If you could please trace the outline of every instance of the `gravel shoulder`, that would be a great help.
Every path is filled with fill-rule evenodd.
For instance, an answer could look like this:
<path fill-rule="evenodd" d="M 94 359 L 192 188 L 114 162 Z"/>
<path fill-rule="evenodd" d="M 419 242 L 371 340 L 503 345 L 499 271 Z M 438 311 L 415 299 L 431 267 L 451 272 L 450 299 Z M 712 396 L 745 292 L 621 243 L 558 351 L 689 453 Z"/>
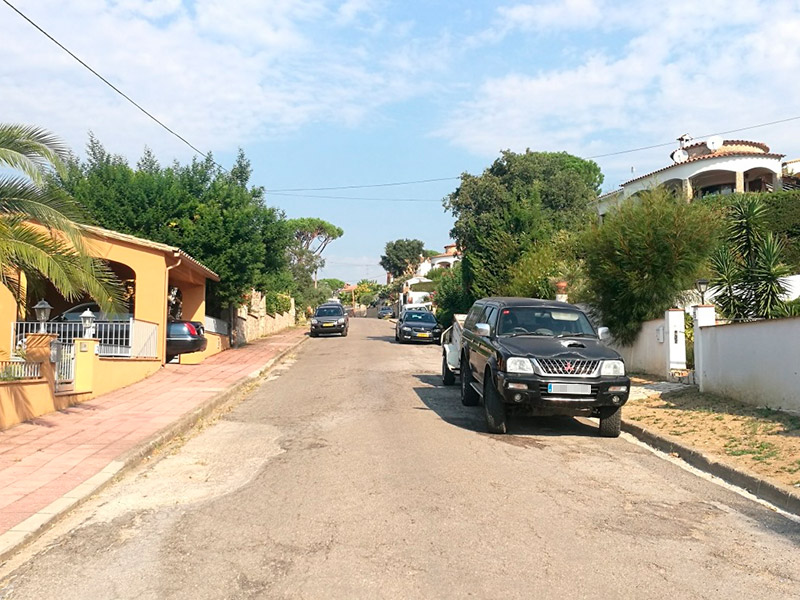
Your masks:
<path fill-rule="evenodd" d="M 785 489 L 797 491 L 800 487 L 800 416 L 745 404 L 717 395 L 699 392 L 697 388 L 664 383 L 641 377 L 632 377 L 633 394 L 624 410 L 624 418 L 660 435 L 684 445 L 693 447 L 723 463 L 765 479 Z"/>

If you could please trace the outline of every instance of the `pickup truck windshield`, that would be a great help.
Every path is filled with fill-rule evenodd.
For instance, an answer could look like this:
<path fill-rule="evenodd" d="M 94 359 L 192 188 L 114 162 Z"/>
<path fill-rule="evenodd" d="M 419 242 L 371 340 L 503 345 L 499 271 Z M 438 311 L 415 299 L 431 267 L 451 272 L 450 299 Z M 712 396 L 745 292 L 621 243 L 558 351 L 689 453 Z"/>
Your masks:
<path fill-rule="evenodd" d="M 497 332 L 498 335 L 507 335 L 526 334 L 567 337 L 571 335 L 582 336 L 596 336 L 595 332 L 585 315 L 581 311 L 565 309 L 555 309 L 536 307 L 509 307 L 501 310 Z"/>

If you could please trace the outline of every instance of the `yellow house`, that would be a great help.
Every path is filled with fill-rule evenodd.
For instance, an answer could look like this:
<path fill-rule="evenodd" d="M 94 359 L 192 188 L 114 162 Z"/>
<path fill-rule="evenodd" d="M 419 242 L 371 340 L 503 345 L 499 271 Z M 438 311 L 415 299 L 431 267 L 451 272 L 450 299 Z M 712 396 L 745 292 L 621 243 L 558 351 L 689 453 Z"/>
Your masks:
<path fill-rule="evenodd" d="M 115 345 L 110 346 L 101 340 L 85 337 L 80 322 L 45 325 L 46 333 L 39 333 L 41 325 L 34 322 L 32 307 L 18 307 L 9 289 L 0 285 L 0 429 L 133 383 L 156 372 L 165 362 L 169 293 L 177 289 L 182 300 L 182 319 L 205 322 L 206 280 L 220 281 L 216 274 L 179 248 L 96 227 L 85 227 L 86 250 L 93 256 L 106 260 L 119 279 L 125 283 L 131 298 L 131 318 L 113 323 L 98 323 L 96 328 L 104 326 L 117 337 Z M 193 364 L 228 347 L 227 333 L 207 331 L 208 348 L 202 353 L 181 355 L 181 363 Z M 48 287 L 43 297 L 53 308 L 52 315 L 56 316 L 71 306 L 53 288 Z M 14 356 L 24 340 L 26 363 Z"/>

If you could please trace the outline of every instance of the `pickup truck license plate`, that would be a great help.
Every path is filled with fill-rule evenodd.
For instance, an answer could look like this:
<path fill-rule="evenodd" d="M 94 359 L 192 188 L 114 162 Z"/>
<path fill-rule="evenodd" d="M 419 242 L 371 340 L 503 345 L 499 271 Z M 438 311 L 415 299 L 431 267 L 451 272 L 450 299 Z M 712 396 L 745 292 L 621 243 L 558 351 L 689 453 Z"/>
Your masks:
<path fill-rule="evenodd" d="M 589 395 L 591 395 L 591 385 L 583 384 L 573 384 L 551 383 L 547 386 L 548 393 L 557 394 Z"/>

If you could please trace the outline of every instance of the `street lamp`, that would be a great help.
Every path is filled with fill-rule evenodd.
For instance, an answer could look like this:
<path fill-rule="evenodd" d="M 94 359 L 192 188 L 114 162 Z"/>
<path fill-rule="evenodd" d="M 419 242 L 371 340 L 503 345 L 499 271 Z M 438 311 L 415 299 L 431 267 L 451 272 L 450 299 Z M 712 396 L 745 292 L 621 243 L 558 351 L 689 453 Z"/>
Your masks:
<path fill-rule="evenodd" d="M 39 333 L 46 333 L 46 328 L 45 324 L 49 319 L 52 308 L 53 308 L 46 300 L 42 299 L 33 307 L 35 312 L 36 318 L 40 324 Z"/>
<path fill-rule="evenodd" d="M 708 288 L 709 281 L 706 279 L 698 279 L 695 284 L 696 290 L 700 293 L 701 297 L 701 305 L 705 305 L 705 293 L 707 292 Z"/>
<path fill-rule="evenodd" d="M 84 331 L 83 335 L 87 338 L 94 336 L 94 330 L 95 316 L 93 312 L 87 308 L 80 316 Z"/>

